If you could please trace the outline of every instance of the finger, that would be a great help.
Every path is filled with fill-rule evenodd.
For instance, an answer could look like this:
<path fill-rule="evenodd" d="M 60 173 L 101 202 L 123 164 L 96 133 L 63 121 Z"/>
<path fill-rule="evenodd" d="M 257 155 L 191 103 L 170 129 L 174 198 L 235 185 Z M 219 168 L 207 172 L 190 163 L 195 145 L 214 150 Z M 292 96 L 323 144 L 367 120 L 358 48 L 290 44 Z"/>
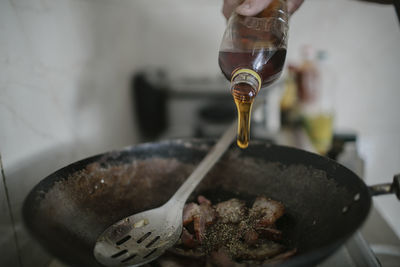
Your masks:
<path fill-rule="evenodd" d="M 228 19 L 233 11 L 234 11 L 236 7 L 240 4 L 241 0 L 224 0 L 222 11 L 222 12 L 226 19 Z"/>
<path fill-rule="evenodd" d="M 259 13 L 267 7 L 272 1 L 273 0 L 245 0 L 243 3 L 236 8 L 236 12 L 241 15 L 248 16 L 253 16 Z"/>
<path fill-rule="evenodd" d="M 301 5 L 304 1 L 305 0 L 290 0 L 287 2 L 288 8 L 288 10 L 289 14 L 293 14 Z"/>

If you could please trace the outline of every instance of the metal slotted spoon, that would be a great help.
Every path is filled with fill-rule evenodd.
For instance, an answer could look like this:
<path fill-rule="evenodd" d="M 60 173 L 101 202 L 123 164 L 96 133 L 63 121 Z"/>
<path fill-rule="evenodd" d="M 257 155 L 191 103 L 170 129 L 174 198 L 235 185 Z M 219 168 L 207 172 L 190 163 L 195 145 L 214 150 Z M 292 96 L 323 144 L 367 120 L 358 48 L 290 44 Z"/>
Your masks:
<path fill-rule="evenodd" d="M 94 257 L 102 264 L 108 266 L 138 266 L 154 260 L 163 254 L 165 250 L 173 246 L 180 237 L 182 230 L 182 215 L 184 206 L 187 199 L 192 192 L 208 172 L 215 164 L 228 148 L 236 134 L 236 123 L 233 123 L 191 174 L 172 197 L 170 200 L 160 207 L 132 215 L 123 219 L 107 228 L 97 239 L 94 249 Z"/>

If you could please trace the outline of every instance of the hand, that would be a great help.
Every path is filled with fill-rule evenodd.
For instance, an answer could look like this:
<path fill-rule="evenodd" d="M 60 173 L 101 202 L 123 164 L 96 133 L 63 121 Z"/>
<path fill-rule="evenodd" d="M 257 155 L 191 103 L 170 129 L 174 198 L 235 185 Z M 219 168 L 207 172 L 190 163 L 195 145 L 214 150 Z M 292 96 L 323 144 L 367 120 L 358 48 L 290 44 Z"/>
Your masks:
<path fill-rule="evenodd" d="M 235 10 L 238 14 L 246 16 L 253 16 L 259 13 L 267 7 L 273 0 L 245 0 L 241 4 L 242 0 L 224 0 L 222 12 L 224 16 L 228 19 L 233 11 Z M 292 14 L 300 7 L 304 0 L 287 0 L 288 10 L 289 13 Z"/>

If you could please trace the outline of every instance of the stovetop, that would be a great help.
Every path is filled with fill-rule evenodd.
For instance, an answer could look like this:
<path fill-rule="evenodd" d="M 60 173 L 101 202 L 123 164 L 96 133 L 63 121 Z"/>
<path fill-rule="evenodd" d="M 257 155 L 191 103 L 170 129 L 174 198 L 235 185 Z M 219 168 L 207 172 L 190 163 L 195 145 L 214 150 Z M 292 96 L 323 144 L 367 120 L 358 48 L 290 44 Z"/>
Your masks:
<path fill-rule="evenodd" d="M 365 240 L 361 232 L 357 231 L 355 235 L 343 246 L 334 254 L 322 263 L 317 266 L 320 267 L 342 266 L 347 267 L 356 267 L 360 266 L 371 267 L 376 267 L 381 266 L 378 260 L 375 255 L 370 248 L 368 244 Z"/>

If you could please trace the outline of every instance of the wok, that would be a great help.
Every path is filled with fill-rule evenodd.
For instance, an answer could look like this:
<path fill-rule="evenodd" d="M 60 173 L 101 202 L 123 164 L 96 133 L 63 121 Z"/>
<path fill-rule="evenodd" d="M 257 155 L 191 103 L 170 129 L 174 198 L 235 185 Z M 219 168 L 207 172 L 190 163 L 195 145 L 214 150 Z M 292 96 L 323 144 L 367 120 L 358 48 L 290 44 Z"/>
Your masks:
<path fill-rule="evenodd" d="M 35 186 L 25 200 L 23 210 L 24 220 L 29 230 L 46 249 L 61 260 L 73 266 L 99 266 L 93 255 L 93 248 L 97 238 L 108 226 L 129 215 L 159 206 L 167 201 L 213 145 L 212 141 L 190 139 L 141 144 L 124 149 L 95 156 L 79 161 L 63 168 L 48 176 Z M 399 177 L 395 177 L 394 184 L 368 188 L 357 175 L 334 161 L 324 157 L 297 149 L 260 142 L 252 142 L 248 149 L 242 151 L 233 145 L 229 150 L 207 175 L 192 195 L 192 200 L 201 193 L 215 203 L 234 197 L 238 197 L 251 203 L 256 196 L 263 195 L 282 202 L 286 208 L 286 213 L 278 222 L 278 227 L 284 232 L 284 243 L 290 248 L 298 248 L 298 253 L 281 266 L 308 266 L 318 263 L 331 254 L 347 240 L 361 225 L 367 216 L 371 205 L 371 195 L 378 193 L 396 192 L 399 197 Z"/>

